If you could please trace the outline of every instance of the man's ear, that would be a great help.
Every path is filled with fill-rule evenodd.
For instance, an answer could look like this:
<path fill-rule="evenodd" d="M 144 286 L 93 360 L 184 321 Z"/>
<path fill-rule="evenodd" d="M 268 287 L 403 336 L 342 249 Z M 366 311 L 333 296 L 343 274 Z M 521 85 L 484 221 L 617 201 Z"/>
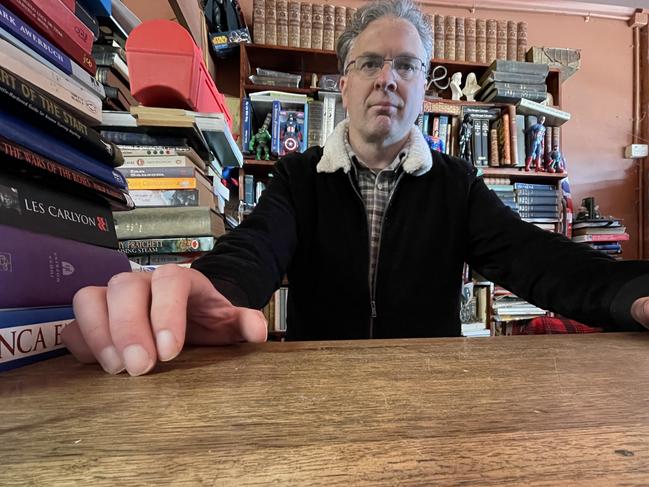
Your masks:
<path fill-rule="evenodd" d="M 339 80 L 339 88 L 341 93 L 343 106 L 347 111 L 347 78 L 344 74 Z"/>

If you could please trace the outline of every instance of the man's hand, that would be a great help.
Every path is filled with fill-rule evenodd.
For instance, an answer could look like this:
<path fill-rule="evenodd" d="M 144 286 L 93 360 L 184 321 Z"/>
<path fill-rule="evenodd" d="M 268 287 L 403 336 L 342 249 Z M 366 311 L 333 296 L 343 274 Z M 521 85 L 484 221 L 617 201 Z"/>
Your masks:
<path fill-rule="evenodd" d="M 73 355 L 82 362 L 91 363 L 98 361 L 107 373 L 116 374 L 126 369 L 133 376 L 150 372 L 157 360 L 166 361 L 176 358 L 185 343 L 209 345 L 229 344 L 243 341 L 262 342 L 267 339 L 267 323 L 261 311 L 245 308 L 235 307 L 215 289 L 210 281 L 198 271 L 165 264 L 151 273 L 124 273 L 114 276 L 105 287 L 87 287 L 78 291 L 74 297 L 73 304 L 76 319 L 63 330 L 62 339 Z"/>
<path fill-rule="evenodd" d="M 633 319 L 645 327 L 649 329 L 649 297 L 643 297 L 635 300 L 632 305 L 631 310 L 631 314 Z"/>

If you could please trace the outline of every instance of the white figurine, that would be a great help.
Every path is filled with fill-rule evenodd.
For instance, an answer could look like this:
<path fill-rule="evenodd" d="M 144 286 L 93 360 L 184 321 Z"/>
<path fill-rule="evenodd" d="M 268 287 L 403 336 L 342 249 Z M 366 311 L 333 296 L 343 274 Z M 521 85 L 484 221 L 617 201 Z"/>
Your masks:
<path fill-rule="evenodd" d="M 462 93 L 461 85 L 462 79 L 462 72 L 456 72 L 451 76 L 450 86 L 452 94 L 452 100 L 460 100 L 462 97 Z"/>
<path fill-rule="evenodd" d="M 475 73 L 471 72 L 467 76 L 465 85 L 462 92 L 465 96 L 467 101 L 475 101 L 475 95 L 481 88 L 477 81 Z"/>

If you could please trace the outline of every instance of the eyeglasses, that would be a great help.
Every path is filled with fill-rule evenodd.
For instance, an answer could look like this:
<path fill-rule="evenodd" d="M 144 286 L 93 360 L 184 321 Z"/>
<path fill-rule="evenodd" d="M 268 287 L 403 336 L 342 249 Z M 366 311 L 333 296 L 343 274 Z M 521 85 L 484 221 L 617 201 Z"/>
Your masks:
<path fill-rule="evenodd" d="M 373 79 L 378 76 L 386 62 L 391 63 L 391 67 L 402 80 L 410 80 L 414 78 L 418 72 L 423 70 L 425 65 L 423 61 L 418 58 L 411 56 L 398 56 L 392 59 L 374 55 L 360 56 L 354 60 L 349 62 L 345 69 L 346 74 L 352 67 L 366 79 Z"/>

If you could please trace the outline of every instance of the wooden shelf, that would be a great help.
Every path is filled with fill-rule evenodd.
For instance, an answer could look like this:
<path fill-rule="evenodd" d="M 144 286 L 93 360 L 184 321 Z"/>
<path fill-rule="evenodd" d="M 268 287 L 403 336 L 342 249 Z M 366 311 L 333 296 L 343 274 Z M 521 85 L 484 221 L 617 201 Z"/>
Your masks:
<path fill-rule="evenodd" d="M 243 87 L 246 92 L 265 91 L 279 91 L 289 93 L 313 95 L 320 91 L 318 88 L 295 88 L 284 86 L 273 86 L 254 84 L 244 84 Z"/>
<path fill-rule="evenodd" d="M 535 179 L 558 180 L 568 177 L 568 173 L 552 173 L 529 171 L 524 171 L 524 168 L 510 168 L 488 167 L 479 167 L 485 176 L 501 176 L 499 177 L 509 176 L 524 179 Z"/>
<path fill-rule="evenodd" d="M 272 159 L 270 160 L 245 159 L 244 159 L 244 167 L 249 166 L 257 166 L 255 167 L 263 166 L 270 167 L 274 166 L 277 161 Z"/>

